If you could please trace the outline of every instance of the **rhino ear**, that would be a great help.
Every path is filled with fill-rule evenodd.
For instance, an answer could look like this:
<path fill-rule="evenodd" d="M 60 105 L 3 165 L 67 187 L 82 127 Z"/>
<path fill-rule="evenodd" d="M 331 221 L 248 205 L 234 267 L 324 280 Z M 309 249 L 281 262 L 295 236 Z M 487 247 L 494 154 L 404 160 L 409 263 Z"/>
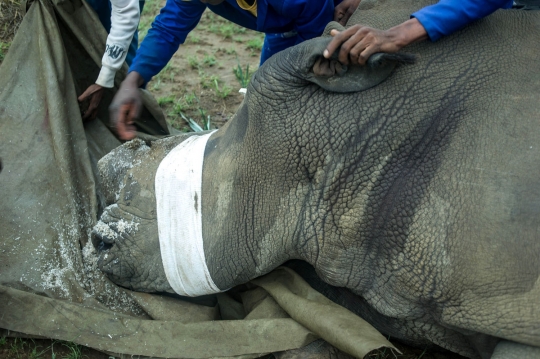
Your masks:
<path fill-rule="evenodd" d="M 316 60 L 307 79 L 312 82 L 329 91 L 342 93 L 355 92 L 366 90 L 379 84 L 388 78 L 397 65 L 402 64 L 413 64 L 415 61 L 415 56 L 410 54 L 398 53 L 394 54 L 382 53 L 373 54 L 368 60 L 365 66 L 346 66 L 340 63 L 337 59 L 337 51 L 331 59 L 326 59 L 321 56 Z"/>

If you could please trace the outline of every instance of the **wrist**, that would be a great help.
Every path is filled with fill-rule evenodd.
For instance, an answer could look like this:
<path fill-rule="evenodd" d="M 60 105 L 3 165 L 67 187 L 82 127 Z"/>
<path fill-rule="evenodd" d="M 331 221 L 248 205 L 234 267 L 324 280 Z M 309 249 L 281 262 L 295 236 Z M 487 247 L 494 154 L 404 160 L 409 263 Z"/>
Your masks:
<path fill-rule="evenodd" d="M 422 24 L 415 18 L 403 22 L 402 24 L 401 24 L 389 29 L 388 31 L 391 35 L 394 40 L 395 45 L 400 49 L 412 43 L 425 40 L 428 36 L 426 31 Z"/>
<path fill-rule="evenodd" d="M 123 87 L 125 86 L 124 85 L 128 87 L 134 87 L 138 88 L 142 86 L 145 82 L 143 77 L 137 72 L 133 71 L 128 74 L 123 83 Z"/>

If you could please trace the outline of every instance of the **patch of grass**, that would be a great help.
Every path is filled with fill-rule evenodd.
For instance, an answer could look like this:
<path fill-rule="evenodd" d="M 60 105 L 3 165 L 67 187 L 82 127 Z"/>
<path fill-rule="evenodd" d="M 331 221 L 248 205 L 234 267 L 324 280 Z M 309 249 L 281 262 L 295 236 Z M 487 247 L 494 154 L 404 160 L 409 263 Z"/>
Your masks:
<path fill-rule="evenodd" d="M 188 43 L 196 44 L 200 43 L 200 38 L 191 34 L 189 34 L 185 42 Z"/>
<path fill-rule="evenodd" d="M 175 101 L 175 97 L 172 95 L 164 97 L 162 97 L 158 98 L 157 101 L 159 106 L 164 106 L 164 105 L 173 103 Z"/>
<path fill-rule="evenodd" d="M 214 81 L 218 81 L 220 80 L 218 76 L 216 75 L 207 76 L 204 72 L 200 71 L 199 74 L 199 80 L 201 85 L 203 89 L 208 89 L 214 87 Z"/>
<path fill-rule="evenodd" d="M 151 89 L 155 91 L 157 91 L 161 89 L 161 76 L 157 75 L 153 81 L 152 80 L 152 85 Z"/>
<path fill-rule="evenodd" d="M 184 95 L 184 100 L 188 105 L 192 105 L 196 102 L 199 102 L 198 97 L 194 94 L 196 93 L 191 92 Z"/>
<path fill-rule="evenodd" d="M 50 348 L 48 347 L 42 350 L 39 349 L 43 348 L 34 344 L 36 343 L 33 343 L 34 345 L 31 351 L 28 355 L 28 359 L 41 359 L 42 357 Z"/>
<path fill-rule="evenodd" d="M 246 65 L 245 70 L 241 67 L 239 63 L 238 63 L 237 67 L 233 69 L 233 74 L 234 72 L 236 78 L 240 84 L 241 88 L 247 88 L 248 85 L 252 75 L 249 70 L 249 64 Z"/>
<path fill-rule="evenodd" d="M 11 42 L 6 43 L 2 42 L 0 42 L 0 64 L 4 60 L 8 50 L 11 45 Z"/>
<path fill-rule="evenodd" d="M 27 344 L 28 343 L 24 340 L 20 338 L 15 338 L 9 349 L 10 354 L 16 357 L 17 357 L 23 353 L 24 349 Z"/>
<path fill-rule="evenodd" d="M 68 354 L 61 359 L 81 359 L 83 358 L 82 351 L 82 346 L 79 345 L 71 342 L 62 342 L 62 345 L 67 348 L 68 348 Z"/>
<path fill-rule="evenodd" d="M 182 119 L 184 119 L 184 120 L 194 132 L 200 132 L 208 130 L 212 129 L 211 128 L 211 119 L 210 115 L 206 115 L 206 113 L 203 109 L 199 108 L 198 110 L 202 120 L 202 126 L 198 124 L 195 120 L 190 117 L 188 117 L 182 113 L 181 114 Z"/>
<path fill-rule="evenodd" d="M 231 48 L 228 48 L 225 50 L 226 54 L 230 55 L 235 54 L 237 53 L 235 49 L 233 47 L 229 47 Z"/>
<path fill-rule="evenodd" d="M 234 32 L 233 26 L 232 24 L 228 24 L 226 25 L 221 25 L 219 28 L 219 32 L 225 39 L 229 39 L 233 37 L 232 36 Z"/>
<path fill-rule="evenodd" d="M 224 84 L 220 87 L 217 79 L 214 79 L 213 84 L 214 82 L 214 89 L 217 96 L 223 99 L 225 99 L 230 93 L 232 89 L 228 86 Z"/>
<path fill-rule="evenodd" d="M 211 67 L 215 65 L 216 63 L 216 58 L 214 56 L 210 55 L 206 55 L 203 60 L 203 65 L 208 66 L 206 67 Z"/>
<path fill-rule="evenodd" d="M 255 39 L 248 40 L 246 48 L 250 50 L 255 50 L 260 51 L 262 50 L 263 42 L 264 44 L 264 39 L 260 38 L 253 38 Z"/>
<path fill-rule="evenodd" d="M 199 100 L 195 93 L 191 92 L 186 94 L 175 102 L 172 111 L 169 115 L 180 115 L 184 112 L 190 109 L 197 103 L 199 103 Z"/>
<path fill-rule="evenodd" d="M 193 56 L 189 56 L 187 60 L 189 65 L 192 69 L 199 69 L 200 67 L 200 63 L 199 59 Z"/>

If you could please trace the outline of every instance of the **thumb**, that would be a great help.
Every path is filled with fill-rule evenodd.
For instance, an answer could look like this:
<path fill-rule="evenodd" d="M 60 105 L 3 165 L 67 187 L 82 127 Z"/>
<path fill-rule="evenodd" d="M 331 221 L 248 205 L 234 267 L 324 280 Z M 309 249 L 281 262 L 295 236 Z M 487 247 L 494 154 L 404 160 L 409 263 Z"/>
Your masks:
<path fill-rule="evenodd" d="M 333 37 L 334 37 L 340 33 L 338 30 L 334 29 L 330 31 L 330 35 Z"/>

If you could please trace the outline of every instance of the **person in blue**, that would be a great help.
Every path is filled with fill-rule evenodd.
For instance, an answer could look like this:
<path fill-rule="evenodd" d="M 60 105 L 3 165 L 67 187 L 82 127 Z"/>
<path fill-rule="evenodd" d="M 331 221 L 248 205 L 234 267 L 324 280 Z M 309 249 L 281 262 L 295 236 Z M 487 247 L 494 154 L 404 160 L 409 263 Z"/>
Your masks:
<path fill-rule="evenodd" d="M 266 33 L 260 60 L 261 65 L 273 54 L 304 41 L 321 35 L 328 22 L 335 20 L 345 24 L 361 0 L 167 0 L 166 4 L 154 21 L 151 28 L 139 48 L 127 75 L 110 108 L 111 118 L 116 125 L 119 138 L 127 140 L 136 136 L 133 121 L 139 114 L 141 107 L 141 100 L 137 89 L 144 85 L 164 67 L 185 40 L 190 31 L 196 27 L 203 13 L 207 8 L 219 15 L 243 27 Z"/>
<path fill-rule="evenodd" d="M 260 64 L 277 52 L 306 40 L 320 35 L 328 22 L 334 19 L 344 25 L 359 4 L 360 0 L 169 0 L 155 20 L 150 31 L 141 45 L 125 79 L 110 106 L 110 116 L 121 139 L 128 140 L 136 136 L 134 121 L 138 116 L 142 106 L 138 88 L 144 85 L 165 66 L 189 33 L 197 24 L 203 12 L 207 7 L 217 14 L 244 27 L 266 33 Z M 396 52 L 410 43 L 427 39 L 434 41 L 463 27 L 469 23 L 486 16 L 500 8 L 508 8 L 512 6 L 512 0 L 441 0 L 438 4 L 426 7 L 411 15 L 410 19 L 395 27 L 384 31 L 360 25 L 356 25 L 342 32 L 332 31 L 334 37 L 325 50 L 323 55 L 328 58 L 341 46 L 338 57 L 340 62 L 364 65 L 369 56 L 377 52 Z"/>
<path fill-rule="evenodd" d="M 388 30 L 381 30 L 359 25 L 353 26 L 342 32 L 333 29 L 330 35 L 334 36 L 324 52 L 324 57 L 329 58 L 341 46 L 338 56 L 339 61 L 344 64 L 357 64 L 364 65 L 369 57 L 373 54 L 379 52 L 393 53 L 412 43 L 428 39 L 434 41 L 451 34 L 470 23 L 487 16 L 499 9 L 510 9 L 513 4 L 513 0 L 442 0 L 435 4 L 424 8 L 412 14 L 410 19 Z"/>

